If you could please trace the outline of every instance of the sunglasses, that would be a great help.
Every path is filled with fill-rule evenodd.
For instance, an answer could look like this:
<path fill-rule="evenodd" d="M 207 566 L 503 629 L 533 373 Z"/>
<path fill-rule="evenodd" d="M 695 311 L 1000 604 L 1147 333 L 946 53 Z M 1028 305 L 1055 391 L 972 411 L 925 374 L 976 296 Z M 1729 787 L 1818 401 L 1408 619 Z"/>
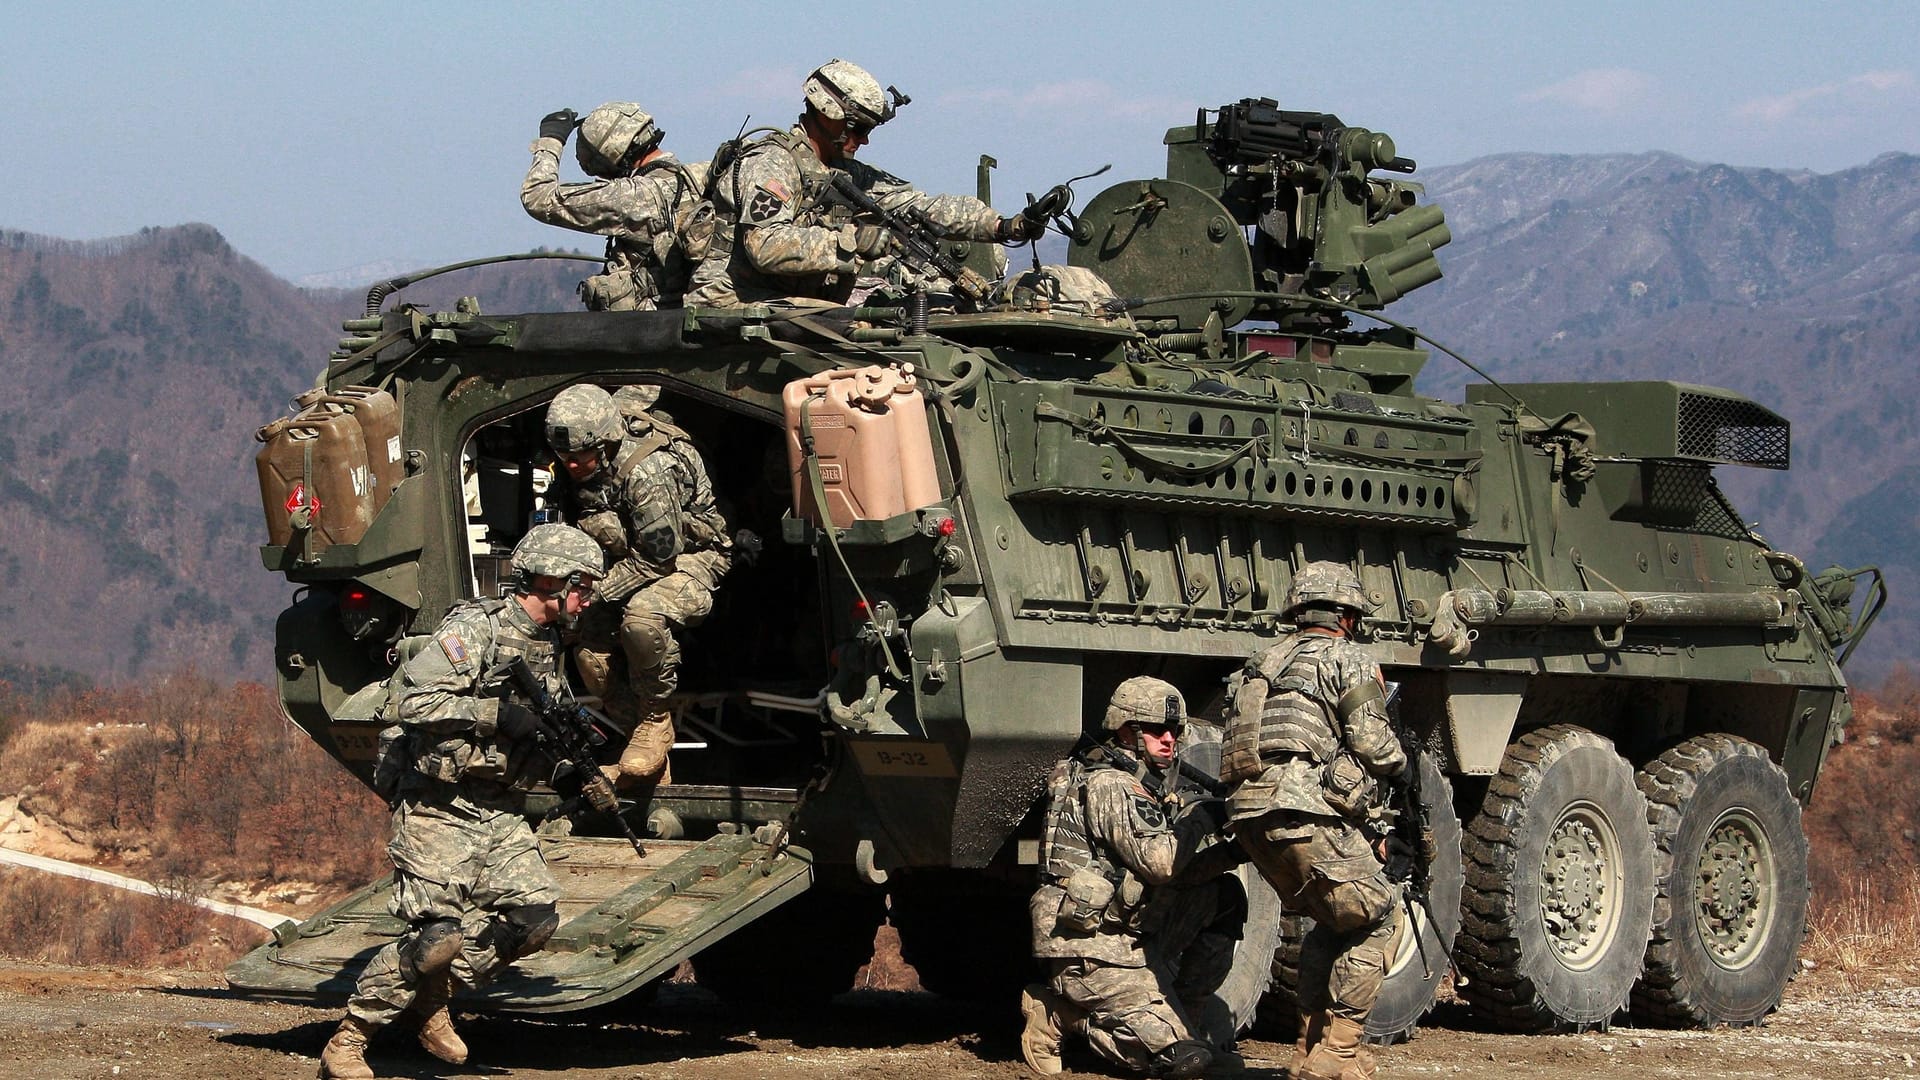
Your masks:
<path fill-rule="evenodd" d="M 1136 730 L 1143 735 L 1155 738 L 1171 736 L 1177 736 L 1178 732 L 1173 726 L 1165 724 L 1136 723 Z"/>

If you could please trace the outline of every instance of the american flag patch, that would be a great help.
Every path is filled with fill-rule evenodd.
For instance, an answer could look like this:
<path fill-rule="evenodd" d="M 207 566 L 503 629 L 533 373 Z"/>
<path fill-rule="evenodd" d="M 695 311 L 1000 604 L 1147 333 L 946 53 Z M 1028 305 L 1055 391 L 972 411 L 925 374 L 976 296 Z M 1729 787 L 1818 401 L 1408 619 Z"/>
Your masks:
<path fill-rule="evenodd" d="M 456 666 L 464 665 L 468 659 L 468 651 L 462 639 L 455 634 L 445 634 L 438 638 L 438 642 L 449 661 Z"/>

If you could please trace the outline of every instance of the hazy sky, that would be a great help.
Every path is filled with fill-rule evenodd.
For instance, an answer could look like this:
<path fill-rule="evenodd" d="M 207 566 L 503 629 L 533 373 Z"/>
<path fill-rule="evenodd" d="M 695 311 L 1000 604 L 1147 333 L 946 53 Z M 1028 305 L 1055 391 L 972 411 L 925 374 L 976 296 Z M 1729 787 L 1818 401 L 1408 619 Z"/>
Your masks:
<path fill-rule="evenodd" d="M 1697 160 L 1832 172 L 1865 163 L 1884 151 L 1920 152 L 1920 3 L 1508 3 L 1050 2 L 921 4 L 603 3 L 100 3 L 32 4 L 0 3 L 1 227 L 79 239 L 199 220 L 214 225 L 241 251 L 291 279 L 391 261 L 409 269 L 542 245 L 594 247 L 594 239 L 531 222 L 516 198 L 540 115 L 566 105 L 583 112 L 608 99 L 636 100 L 655 113 L 681 157 L 701 160 L 743 123 L 791 123 L 805 73 L 834 55 L 862 64 L 915 99 L 862 155 L 930 190 L 972 191 L 979 154 L 997 157 L 996 204 L 1016 208 L 1023 193 L 1112 162 L 1111 180 L 1158 174 L 1164 129 L 1191 121 L 1195 110 L 1258 95 L 1392 134 L 1402 154 L 1434 166 L 1512 150 L 1572 153 L 1666 150 Z"/>

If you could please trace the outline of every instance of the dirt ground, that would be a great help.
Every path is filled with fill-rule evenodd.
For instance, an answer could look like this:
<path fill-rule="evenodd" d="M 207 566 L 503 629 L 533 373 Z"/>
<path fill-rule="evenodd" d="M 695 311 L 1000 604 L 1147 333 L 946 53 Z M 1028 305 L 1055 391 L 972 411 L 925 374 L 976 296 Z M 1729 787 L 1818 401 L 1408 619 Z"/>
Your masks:
<path fill-rule="evenodd" d="M 462 1067 L 442 1066 L 398 1032 L 376 1041 L 372 1060 L 380 1075 L 417 1078 L 488 1076 L 576 1080 L 650 1078 L 824 1080 L 829 1077 L 1010 1078 L 1026 1076 L 1015 1042 L 1017 1018 L 1011 1011 L 955 1004 L 929 995 L 867 991 L 842 996 L 821 1016 L 783 1017 L 730 1009 L 696 986 L 669 985 L 651 1005 L 560 1019 L 462 1018 L 476 1063 Z M 194 1077 L 200 1080 L 269 1080 L 314 1076 L 317 1053 L 339 1014 L 331 1010 L 235 998 L 215 975 L 85 969 L 9 963 L 0 966 L 0 1080 L 91 1080 L 115 1077 Z M 1649 1080 L 1662 1077 L 1807 1078 L 1920 1077 L 1920 984 L 1852 992 L 1836 978 L 1811 973 L 1796 982 L 1780 1011 L 1762 1028 L 1707 1033 L 1622 1028 L 1574 1036 L 1513 1036 L 1486 1032 L 1459 1006 L 1441 1005 L 1411 1043 L 1382 1050 L 1382 1077 L 1467 1076 Z M 1291 1047 L 1252 1039 L 1242 1043 L 1249 1078 L 1278 1078 Z M 1069 1053 L 1068 1075 L 1102 1075 L 1098 1061 Z"/>

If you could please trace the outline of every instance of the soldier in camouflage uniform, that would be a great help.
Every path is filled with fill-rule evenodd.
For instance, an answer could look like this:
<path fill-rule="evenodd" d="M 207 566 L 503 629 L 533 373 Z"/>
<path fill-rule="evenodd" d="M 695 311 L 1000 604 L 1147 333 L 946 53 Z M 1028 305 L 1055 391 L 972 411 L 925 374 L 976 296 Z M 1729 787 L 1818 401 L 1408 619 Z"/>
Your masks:
<path fill-rule="evenodd" d="M 384 738 L 376 783 L 394 801 L 393 834 L 388 848 L 397 876 L 390 911 L 408 925 L 404 933 L 373 956 L 349 1000 L 346 1017 L 323 1049 L 319 1073 L 322 1078 L 373 1078 L 364 1056 L 369 1035 L 407 1013 L 421 1018 L 420 1043 L 437 1057 L 456 1064 L 466 1061 L 467 1048 L 452 1027 L 447 1007 L 455 985 L 482 987 L 518 958 L 539 950 L 558 926 L 557 892 L 521 806 L 525 789 L 552 776 L 554 763 L 538 748 L 539 717 L 521 703 L 498 669 L 519 656 L 552 693 L 566 692 L 556 661 L 555 627 L 571 624 L 584 608 L 604 565 L 600 547 L 569 525 L 541 525 L 530 531 L 512 552 L 513 594 L 505 599 L 474 600 L 453 607 L 429 644 L 406 660 L 391 678 L 384 716 L 398 726 Z"/>
<path fill-rule="evenodd" d="M 1047 967 L 1047 983 L 1028 986 L 1021 999 L 1026 1023 L 1021 1039 L 1023 1057 L 1038 1075 L 1060 1073 L 1060 1040 L 1064 1030 L 1080 1031 L 1100 1056 L 1132 1070 L 1176 1077 L 1197 1077 L 1214 1061 L 1207 1045 L 1194 1037 L 1188 1018 L 1170 990 L 1172 979 L 1142 927 L 1152 890 L 1175 881 L 1202 882 L 1234 866 L 1240 855 L 1231 844 L 1207 844 L 1215 834 L 1214 821 L 1199 812 L 1169 821 L 1169 802 L 1162 792 L 1163 773 L 1174 761 L 1178 733 L 1186 718 L 1184 699 L 1172 685 L 1149 676 L 1125 680 L 1114 692 L 1103 719 L 1104 739 L 1086 739 L 1049 776 L 1046 827 L 1040 856 L 1042 884 L 1030 901 L 1034 951 Z"/>
<path fill-rule="evenodd" d="M 563 390 L 548 407 L 546 437 L 574 485 L 581 528 L 599 543 L 611 565 L 580 628 L 576 662 L 588 690 L 601 696 L 607 713 L 634 728 L 617 766 L 608 767 L 609 778 L 634 788 L 634 800 L 644 806 L 655 786 L 672 780 L 668 754 L 674 740 L 674 719 L 666 698 L 676 689 L 681 655 L 679 636 L 711 613 L 714 592 L 731 565 L 733 549 L 701 456 L 686 434 L 649 411 L 659 392 L 653 387 L 622 388 L 625 410 L 601 387 L 581 383 Z M 624 678 L 615 669 L 616 656 L 625 665 Z"/>
<path fill-rule="evenodd" d="M 1380 780 L 1403 782 L 1410 766 L 1386 712 L 1383 672 L 1353 639 L 1360 617 L 1374 607 L 1351 568 L 1330 561 L 1305 565 L 1294 578 L 1284 614 L 1298 631 L 1254 657 L 1232 681 L 1222 779 L 1236 784 L 1228 802 L 1235 836 L 1287 907 L 1313 917 L 1315 926 L 1303 943 L 1299 983 L 1300 1037 L 1290 1074 L 1298 1080 L 1364 1080 L 1374 1074 L 1373 1055 L 1361 1045 L 1366 1023 L 1405 925 L 1398 886 L 1388 880 L 1380 819 L 1385 800 Z"/>
<path fill-rule="evenodd" d="M 604 272 L 581 283 L 582 300 L 593 310 L 644 310 L 679 307 L 693 266 L 705 257 L 713 232 L 713 208 L 704 195 L 708 177 L 708 163 L 682 164 L 659 145 L 665 134 L 645 111 L 633 103 L 611 102 L 593 110 L 580 122 L 576 154 L 582 169 L 596 180 L 562 185 L 558 180 L 558 157 L 577 120 L 570 108 L 543 117 L 520 198 L 529 215 L 545 223 L 608 237 Z"/>
<path fill-rule="evenodd" d="M 714 199 L 720 222 L 709 256 L 695 269 L 688 305 L 725 307 L 791 298 L 838 304 L 846 302 L 863 265 L 885 258 L 894 242 L 883 226 L 855 222 L 852 212 L 829 202 L 829 170 L 843 170 L 878 203 L 891 211 L 917 210 L 947 239 L 1022 243 L 1044 228 L 1044 220 L 1002 217 L 981 201 L 966 196 L 921 194 L 903 180 L 854 159 L 872 129 L 893 117 L 897 93 L 890 99 L 870 73 L 838 58 L 815 70 L 804 83 L 805 109 L 798 123 L 788 131 L 774 132 L 742 148 L 714 184 Z"/>

